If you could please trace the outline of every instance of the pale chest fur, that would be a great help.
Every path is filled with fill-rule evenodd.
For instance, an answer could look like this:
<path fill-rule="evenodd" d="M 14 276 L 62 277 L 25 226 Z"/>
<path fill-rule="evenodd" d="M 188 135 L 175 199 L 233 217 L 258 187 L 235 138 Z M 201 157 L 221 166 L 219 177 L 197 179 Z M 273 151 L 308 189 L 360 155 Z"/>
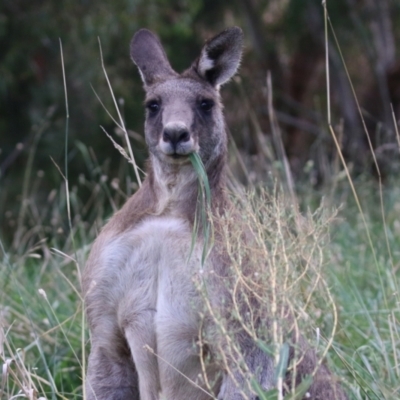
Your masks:
<path fill-rule="evenodd" d="M 192 233 L 191 228 L 187 222 L 177 217 L 148 217 L 136 227 L 118 236 L 102 242 L 101 248 L 96 261 L 96 268 L 90 282 L 89 294 L 93 295 L 99 291 L 106 295 L 106 301 L 104 306 L 113 308 L 118 315 L 118 322 L 121 327 L 130 322 L 139 312 L 150 309 L 162 314 L 164 307 L 173 306 L 178 315 L 183 304 L 187 306 L 187 296 L 195 297 L 196 290 L 192 281 L 200 269 L 200 260 L 201 246 L 198 242 L 192 250 Z"/>

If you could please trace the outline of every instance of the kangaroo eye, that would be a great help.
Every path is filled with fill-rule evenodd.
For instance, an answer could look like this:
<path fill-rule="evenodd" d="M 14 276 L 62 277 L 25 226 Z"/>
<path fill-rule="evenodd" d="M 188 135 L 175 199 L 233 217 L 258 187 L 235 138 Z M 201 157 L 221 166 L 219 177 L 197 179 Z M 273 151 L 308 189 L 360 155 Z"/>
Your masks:
<path fill-rule="evenodd" d="M 207 112 L 211 111 L 212 107 L 213 109 L 214 104 L 213 100 L 206 99 L 202 99 L 200 103 L 200 107 L 202 111 Z"/>
<path fill-rule="evenodd" d="M 159 102 L 155 100 L 151 100 L 146 104 L 146 108 L 153 114 L 158 113 L 156 112 L 160 109 L 160 105 Z"/>

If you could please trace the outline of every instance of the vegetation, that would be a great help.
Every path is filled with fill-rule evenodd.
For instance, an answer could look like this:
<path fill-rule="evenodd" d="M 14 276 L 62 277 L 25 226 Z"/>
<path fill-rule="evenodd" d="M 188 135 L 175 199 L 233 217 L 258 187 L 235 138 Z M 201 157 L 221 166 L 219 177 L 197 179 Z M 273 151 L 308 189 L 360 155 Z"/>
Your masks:
<path fill-rule="evenodd" d="M 293 289 L 290 305 L 296 310 L 300 327 L 321 356 L 327 351 L 326 361 L 348 390 L 351 399 L 396 399 L 400 397 L 400 294 L 399 289 L 400 193 L 398 177 L 400 142 L 389 104 L 393 104 L 395 117 L 399 118 L 395 61 L 396 49 L 381 44 L 394 42 L 400 33 L 394 29 L 397 5 L 384 1 L 376 14 L 370 1 L 338 0 L 327 4 L 340 47 L 335 47 L 334 31 L 329 32 L 332 101 L 329 106 L 331 119 L 327 119 L 324 104 L 327 97 L 321 64 L 324 60 L 324 19 L 320 1 L 236 1 L 229 5 L 222 1 L 166 1 L 150 2 L 121 0 L 108 4 L 64 1 L 65 13 L 53 2 L 25 5 L 18 1 L 3 1 L 0 6 L 0 47 L 7 50 L 0 54 L 0 107 L 7 115 L 0 115 L 1 142 L 0 213 L 0 398 L 80 399 L 84 395 L 82 385 L 89 346 L 80 293 L 79 277 L 92 241 L 112 211 L 117 210 L 139 185 L 131 164 L 120 153 L 129 154 L 123 131 L 115 126 L 97 100 L 90 83 L 110 114 L 116 115 L 100 63 L 97 36 L 101 42 L 105 65 L 128 131 L 137 163 L 141 167 L 146 156 L 143 138 L 135 132 L 142 129 L 140 84 L 127 60 L 129 37 L 142 24 L 159 32 L 177 69 L 184 68 L 208 33 L 234 23 L 246 26 L 248 40 L 241 76 L 224 89 L 228 125 L 232 128 L 231 153 L 231 190 L 244 203 L 243 216 L 259 222 L 252 225 L 270 246 L 277 245 L 274 259 L 269 247 L 263 255 L 276 266 L 280 281 L 285 280 L 285 263 L 293 265 L 290 280 L 303 275 L 299 269 L 308 253 L 314 261 L 301 285 Z M 371 141 L 371 151 L 339 55 L 343 55 L 362 109 Z M 272 341 L 274 352 L 280 351 L 284 342 L 278 334 Z M 100 123 L 113 138 L 114 146 L 98 127 Z M 59 35 L 62 40 L 65 68 L 61 66 Z M 300 153 L 290 144 L 305 140 Z M 278 225 L 284 228 L 280 240 L 274 240 Z M 263 278 L 268 280 L 275 271 L 267 271 Z M 64 92 L 63 71 L 68 85 Z M 392 51 L 384 56 L 382 46 Z M 269 69 L 272 79 L 264 79 Z"/>
<path fill-rule="evenodd" d="M 363 198 L 365 224 L 344 182 L 340 184 L 330 203 L 324 202 L 318 212 L 303 213 L 301 234 L 292 236 L 296 215 L 292 204 L 282 198 L 269 195 L 250 197 L 245 217 L 260 221 L 261 225 L 252 225 L 272 248 L 258 256 L 273 262 L 280 281 L 288 274 L 292 282 L 303 272 L 298 269 L 309 253 L 318 261 L 311 264 L 304 280 L 289 290 L 295 297 L 283 297 L 288 292 L 277 291 L 296 311 L 305 301 L 305 296 L 312 296 L 309 305 L 298 317 L 298 323 L 312 345 L 320 349 L 320 355 L 330 346 L 329 339 L 333 340 L 327 356 L 327 363 L 342 380 L 354 399 L 396 399 L 399 394 L 399 303 L 397 270 L 399 261 L 399 218 L 398 189 L 383 190 L 385 224 L 380 213 L 380 196 L 375 183 L 355 181 L 356 186 Z M 2 398 L 9 399 L 21 392 L 33 400 L 40 397 L 74 399 L 82 398 L 82 383 L 88 346 L 88 336 L 84 326 L 79 284 L 79 278 L 91 241 L 105 219 L 100 210 L 90 224 L 82 218 L 85 209 L 93 207 L 99 210 L 106 208 L 101 202 L 113 201 L 117 204 L 122 194 L 110 183 L 104 182 L 102 187 L 93 183 L 95 202 L 81 203 L 71 190 L 71 210 L 83 210 L 82 215 L 75 211 L 71 234 L 68 238 L 55 227 L 45 239 L 31 245 L 21 254 L 7 251 L 2 243 L 1 278 L 1 324 Z M 48 203 L 55 202 L 52 218 L 62 220 L 67 210 L 62 187 Z M 50 232 L 41 220 L 37 219 L 37 229 Z M 275 233 L 280 223 L 283 230 L 282 237 L 277 238 Z M 332 204 L 343 204 L 336 217 Z M 372 236 L 373 247 L 369 247 L 366 228 Z M 26 244 L 29 233 L 21 236 L 21 244 Z M 286 261 L 293 270 L 282 271 Z M 264 279 L 269 279 L 271 271 L 264 272 Z M 284 262 L 282 252 L 286 252 L 288 259 Z M 320 196 L 313 192 L 311 201 Z M 330 241 L 326 235 L 326 229 L 330 230 Z M 314 286 L 319 276 L 322 280 Z M 310 200 L 302 205 L 307 208 Z"/>

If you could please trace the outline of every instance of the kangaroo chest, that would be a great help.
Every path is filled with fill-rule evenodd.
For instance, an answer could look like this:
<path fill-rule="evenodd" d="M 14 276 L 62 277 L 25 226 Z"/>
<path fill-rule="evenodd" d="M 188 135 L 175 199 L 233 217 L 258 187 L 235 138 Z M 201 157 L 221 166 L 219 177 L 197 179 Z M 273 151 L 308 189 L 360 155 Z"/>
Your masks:
<path fill-rule="evenodd" d="M 136 227 L 109 243 L 103 251 L 103 257 L 105 264 L 109 266 L 108 272 L 115 276 L 107 280 L 110 284 L 118 286 L 119 295 L 118 303 L 130 303 L 130 307 L 137 310 L 150 307 L 159 311 L 168 303 L 174 303 L 177 307 L 182 303 L 180 298 L 181 294 L 187 298 L 188 292 L 196 292 L 193 281 L 194 276 L 199 272 L 200 266 L 199 245 L 192 246 L 192 235 L 191 228 L 187 222 L 182 219 L 173 217 L 150 217 Z"/>
<path fill-rule="evenodd" d="M 167 325 L 181 336 L 190 335 L 189 331 L 197 331 L 197 310 L 199 306 L 199 297 L 195 282 L 200 270 L 201 243 L 192 244 L 192 231 L 190 225 L 182 219 L 174 217 L 150 217 L 134 228 L 109 243 L 103 250 L 104 273 L 109 276 L 101 281 L 107 282 L 109 291 L 114 293 L 109 298 L 116 313 L 120 327 L 125 330 L 127 326 L 140 328 L 144 320 L 150 321 L 156 332 L 161 332 Z"/>

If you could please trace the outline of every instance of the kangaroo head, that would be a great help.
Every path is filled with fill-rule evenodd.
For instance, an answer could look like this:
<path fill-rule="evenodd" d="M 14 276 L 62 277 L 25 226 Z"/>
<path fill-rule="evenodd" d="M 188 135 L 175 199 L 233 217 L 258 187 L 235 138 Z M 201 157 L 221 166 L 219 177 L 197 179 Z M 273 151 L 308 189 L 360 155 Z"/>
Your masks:
<path fill-rule="evenodd" d="M 188 162 L 188 155 L 197 151 L 206 165 L 217 157 L 226 153 L 226 136 L 219 92 L 220 86 L 231 78 L 235 73 L 239 65 L 242 51 L 242 32 L 240 28 L 234 27 L 224 31 L 207 42 L 204 46 L 199 56 L 189 69 L 179 74 L 172 69 L 159 39 L 151 32 L 145 29 L 139 30 L 132 39 L 130 50 L 132 59 L 137 66 L 143 81 L 146 94 L 146 112 L 145 137 L 152 157 L 162 164 L 179 164 Z"/>

